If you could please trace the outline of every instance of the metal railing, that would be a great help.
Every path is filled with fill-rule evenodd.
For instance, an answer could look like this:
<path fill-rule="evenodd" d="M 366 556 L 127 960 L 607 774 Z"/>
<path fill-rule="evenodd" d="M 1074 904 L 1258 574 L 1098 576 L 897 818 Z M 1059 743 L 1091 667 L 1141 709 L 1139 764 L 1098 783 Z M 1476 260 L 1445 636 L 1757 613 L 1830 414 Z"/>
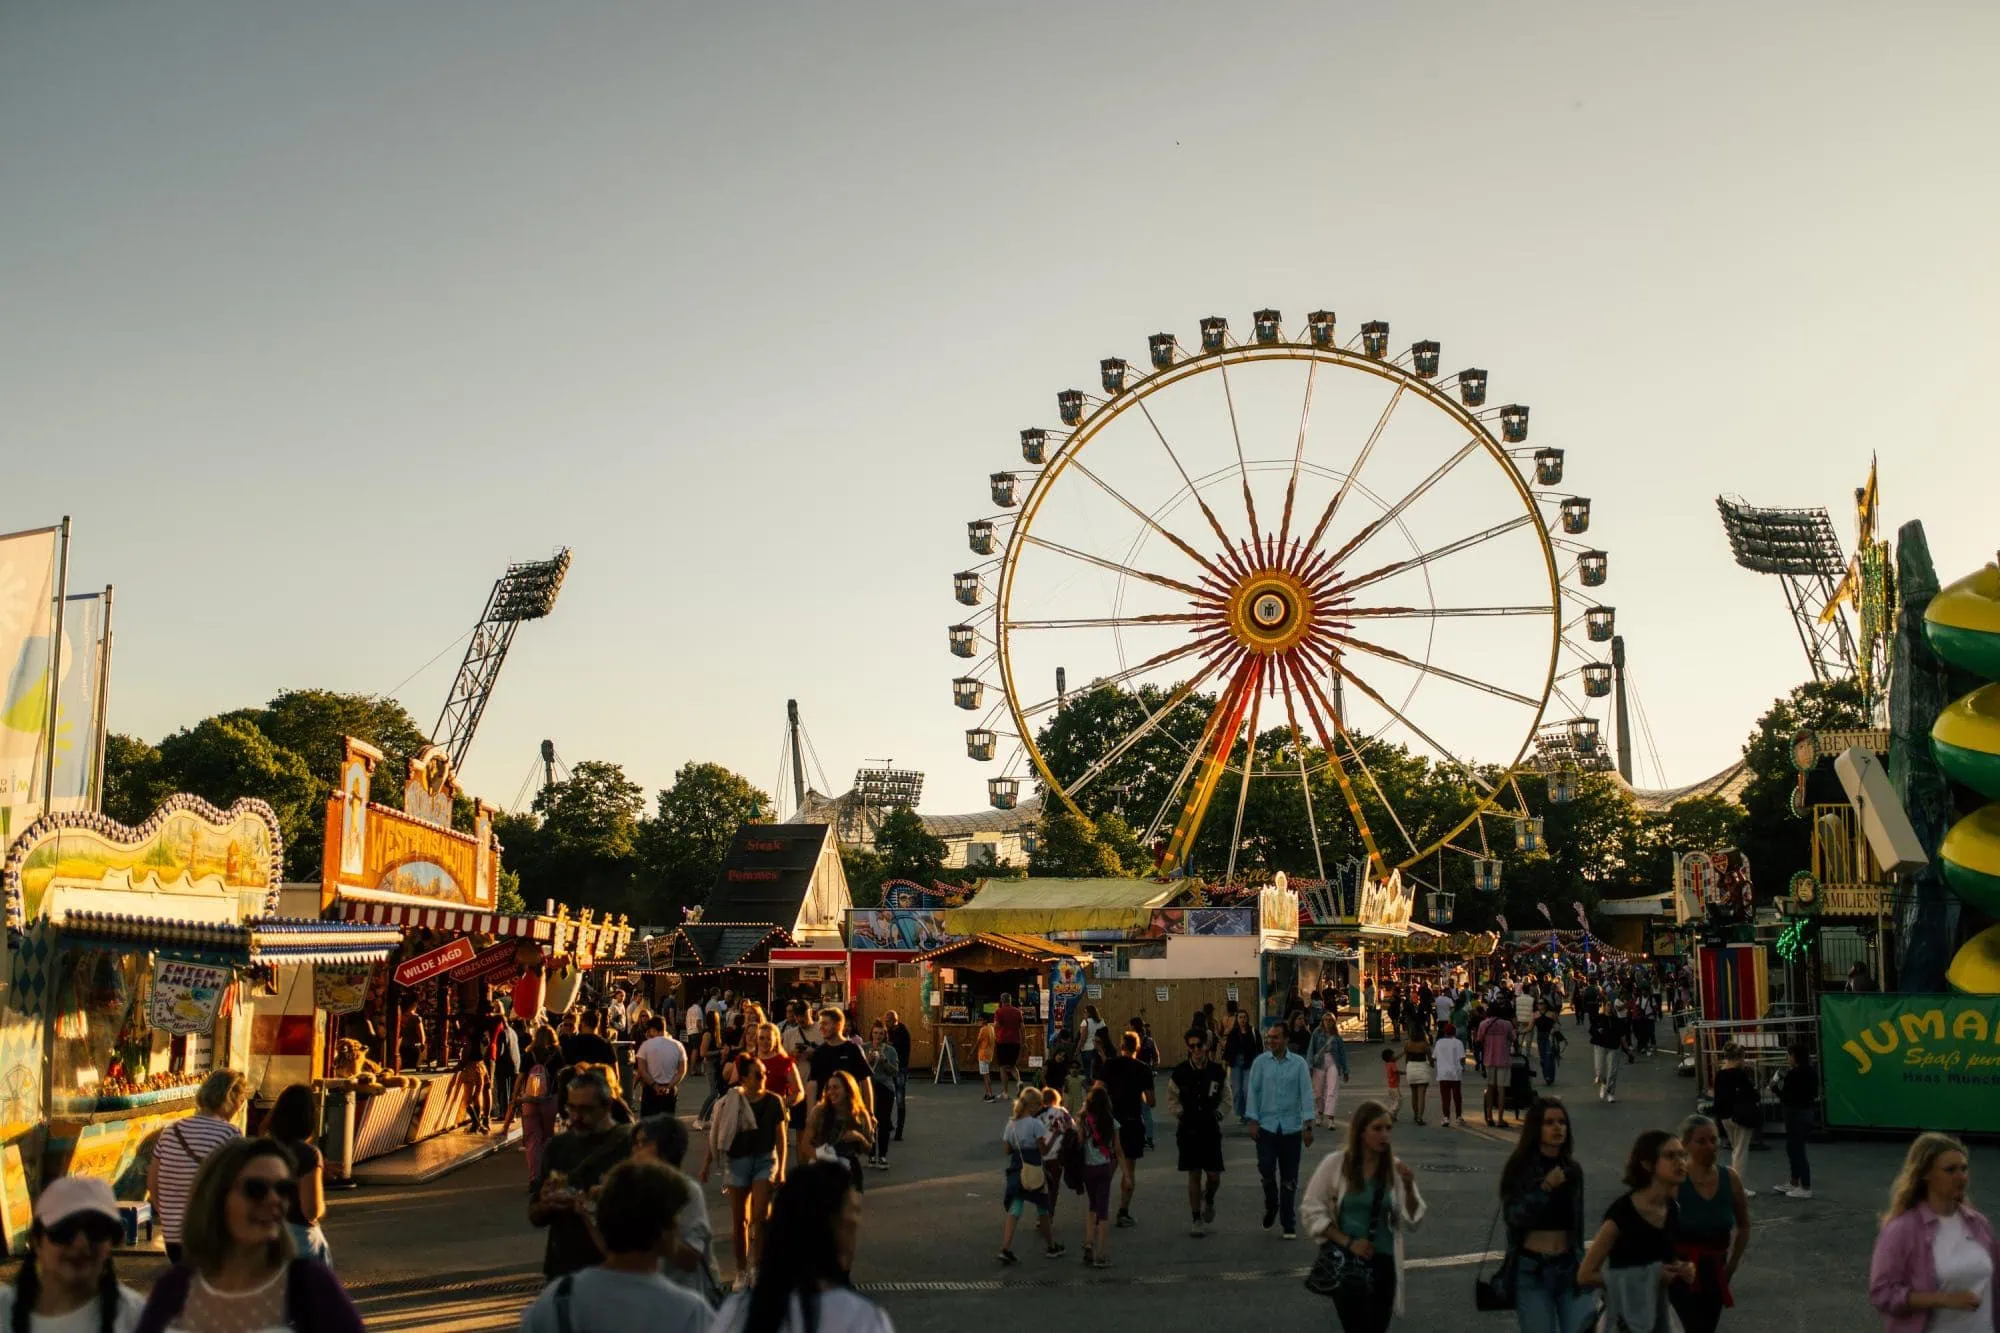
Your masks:
<path fill-rule="evenodd" d="M 1696 1100 L 1704 1102 L 1711 1096 L 1715 1072 L 1721 1067 L 1723 1049 L 1733 1041 L 1742 1049 L 1745 1066 L 1750 1072 L 1766 1107 L 1777 1105 L 1770 1085 L 1787 1066 L 1787 1050 L 1797 1043 L 1817 1052 L 1819 1020 L 1817 1014 L 1728 1021 L 1695 1020 L 1683 1036 L 1692 1040 L 1697 1086 Z"/>

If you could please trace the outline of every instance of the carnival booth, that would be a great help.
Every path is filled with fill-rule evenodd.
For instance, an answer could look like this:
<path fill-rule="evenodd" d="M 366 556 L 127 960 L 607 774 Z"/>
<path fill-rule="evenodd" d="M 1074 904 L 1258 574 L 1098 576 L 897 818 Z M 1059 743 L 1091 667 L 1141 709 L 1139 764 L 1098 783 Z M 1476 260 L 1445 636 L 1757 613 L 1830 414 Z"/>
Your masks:
<path fill-rule="evenodd" d="M 401 810 L 370 800 L 383 754 L 364 742 L 348 737 L 338 788 L 329 802 L 322 893 L 323 910 L 349 922 L 396 928 L 403 939 L 392 969 L 315 969 L 315 1002 L 333 1019 L 324 1061 L 330 1174 L 451 1130 L 466 1120 L 466 1081 L 456 1068 L 468 1041 L 477 1040 L 486 1009 L 529 1017 L 568 1009 L 580 991 L 583 974 L 596 960 L 623 956 L 632 933 L 624 918 L 596 920 L 588 909 L 575 915 L 551 902 L 540 915 L 496 911 L 501 848 L 493 836 L 492 808 L 475 800 L 470 834 L 452 827 L 459 786 L 448 754 L 432 746 L 407 764 Z"/>
<path fill-rule="evenodd" d="M 683 1002 L 693 1005 L 712 993 L 746 997 L 768 1007 L 772 1002 L 773 954 L 796 947 L 793 937 L 784 928 L 767 924 L 700 920 L 687 923 L 670 934 L 648 941 L 652 969 L 669 974 L 683 988 Z"/>
<path fill-rule="evenodd" d="M 981 932 L 921 956 L 929 1001 L 922 1009 L 935 1059 L 934 1077 L 953 1067 L 960 1072 L 977 1069 L 975 1051 L 978 1032 L 996 1010 L 1003 995 L 1011 995 L 1024 1016 L 1022 1065 L 1038 1069 L 1046 1057 L 1050 1032 L 1066 1021 L 1084 992 L 1084 977 L 1090 961 L 1080 949 L 1042 937 Z"/>
<path fill-rule="evenodd" d="M 263 801 L 241 800 L 224 812 L 192 796 L 175 796 L 136 829 L 92 813 L 50 814 L 29 827 L 9 847 L 4 865 L 9 979 L 0 1025 L 0 1206 L 11 1245 L 25 1225 L 26 1191 L 54 1175 L 83 1174 L 110 1180 L 122 1198 L 140 1198 L 151 1138 L 172 1121 L 193 1112 L 196 1087 L 215 1068 L 250 1069 L 254 1047 L 249 1007 L 287 969 L 316 962 L 364 968 L 389 956 L 398 932 L 278 915 L 282 846 L 276 816 Z"/>

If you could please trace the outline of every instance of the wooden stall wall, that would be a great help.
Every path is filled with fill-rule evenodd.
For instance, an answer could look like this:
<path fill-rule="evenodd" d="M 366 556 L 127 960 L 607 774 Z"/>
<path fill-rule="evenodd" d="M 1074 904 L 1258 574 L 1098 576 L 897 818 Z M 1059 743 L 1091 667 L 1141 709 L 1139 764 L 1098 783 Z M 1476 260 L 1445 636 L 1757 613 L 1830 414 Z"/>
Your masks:
<path fill-rule="evenodd" d="M 911 1032 L 911 1069 L 930 1069 L 934 1059 L 933 1035 L 928 1017 L 921 1008 L 921 978 L 911 978 L 855 979 L 851 982 L 853 994 L 852 1011 L 860 1033 L 865 1038 L 871 1024 L 891 1009 L 896 1011 Z"/>
<path fill-rule="evenodd" d="M 1152 979 L 1109 979 L 1092 985 L 1091 990 L 1101 988 L 1102 998 L 1092 1000 L 1087 989 L 1083 1003 L 1095 1005 L 1102 1020 L 1119 1035 L 1135 1015 L 1148 1023 L 1165 1064 L 1177 1064 L 1183 1056 L 1182 1035 L 1192 1026 L 1194 1014 L 1211 1003 L 1219 1024 L 1226 1026 L 1228 990 L 1236 988 L 1239 1006 L 1254 1013 L 1256 1006 L 1256 978 L 1240 978 L 1231 980 L 1215 979 L 1156 980 Z"/>

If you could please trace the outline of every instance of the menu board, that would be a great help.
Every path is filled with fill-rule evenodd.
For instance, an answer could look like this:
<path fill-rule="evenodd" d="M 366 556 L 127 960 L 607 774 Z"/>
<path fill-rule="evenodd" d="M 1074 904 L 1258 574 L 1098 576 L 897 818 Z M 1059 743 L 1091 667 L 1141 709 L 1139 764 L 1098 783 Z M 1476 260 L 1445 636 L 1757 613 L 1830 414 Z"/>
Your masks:
<path fill-rule="evenodd" d="M 150 1004 L 150 1023 L 153 1028 L 175 1035 L 203 1034 L 212 1032 L 225 990 L 233 981 L 232 969 L 161 958 L 156 962 Z"/>

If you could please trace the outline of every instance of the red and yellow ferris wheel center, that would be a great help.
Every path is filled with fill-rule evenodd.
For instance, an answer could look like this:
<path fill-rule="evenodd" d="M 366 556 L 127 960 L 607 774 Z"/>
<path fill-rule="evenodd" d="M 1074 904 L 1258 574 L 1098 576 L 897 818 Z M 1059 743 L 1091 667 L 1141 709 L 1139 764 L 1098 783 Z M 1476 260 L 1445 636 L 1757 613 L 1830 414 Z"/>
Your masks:
<path fill-rule="evenodd" d="M 1279 569 L 1260 569 L 1243 576 L 1229 595 L 1224 614 L 1230 635 L 1247 650 L 1260 654 L 1275 655 L 1288 652 L 1304 641 L 1316 621 L 1318 610 L 1315 593 L 1290 571 Z"/>

